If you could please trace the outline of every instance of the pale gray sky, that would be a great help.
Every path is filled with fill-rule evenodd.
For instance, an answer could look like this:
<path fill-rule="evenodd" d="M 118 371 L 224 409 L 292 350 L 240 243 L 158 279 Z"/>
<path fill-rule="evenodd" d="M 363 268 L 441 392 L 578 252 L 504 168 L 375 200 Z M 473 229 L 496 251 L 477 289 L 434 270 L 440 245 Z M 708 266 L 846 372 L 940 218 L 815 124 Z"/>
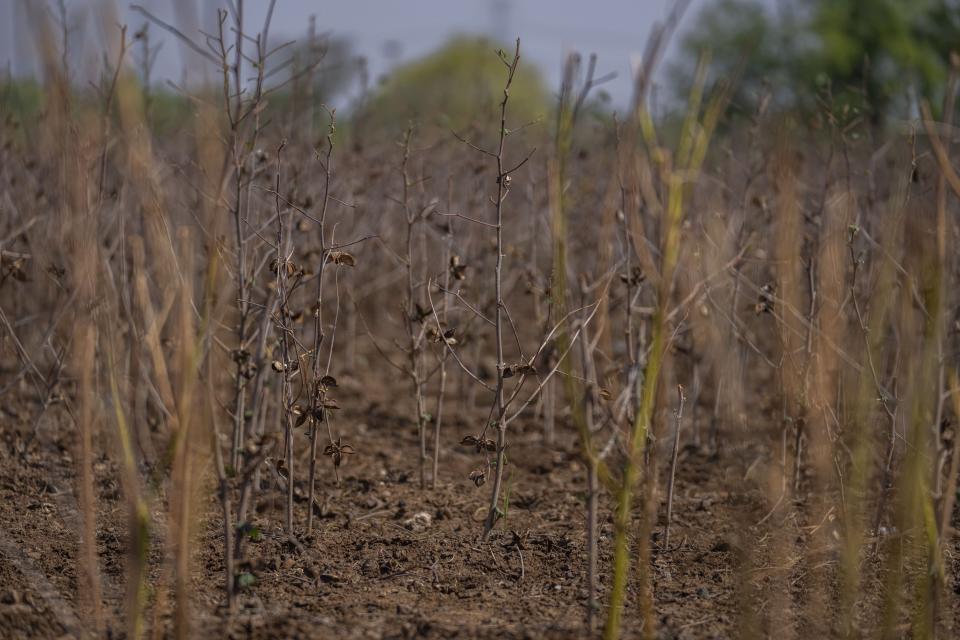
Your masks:
<path fill-rule="evenodd" d="M 571 50 L 598 54 L 598 73 L 617 72 L 618 78 L 604 87 L 618 104 L 626 102 L 630 93 L 630 59 L 640 54 L 653 23 L 663 18 L 674 0 L 278 0 L 269 39 L 275 44 L 305 35 L 310 14 L 316 15 L 318 30 L 350 38 L 357 54 L 367 57 L 374 80 L 398 61 L 405 62 L 431 51 L 455 33 L 475 33 L 496 36 L 508 41 L 519 35 L 526 59 L 541 67 L 552 88 L 558 87 L 563 54 Z M 114 6 L 133 32 L 144 22 L 142 16 L 130 10 L 130 3 L 105 0 L 64 0 L 73 24 L 80 25 L 74 39 L 83 43 L 70 53 L 78 74 L 97 67 L 105 34 L 93 9 Z M 0 0 L 0 63 L 21 75 L 34 71 L 30 34 L 18 17 L 25 14 L 27 4 L 56 6 L 56 0 Z M 216 9 L 226 4 L 220 0 L 140 0 L 141 4 L 160 17 L 196 35 L 197 24 L 215 26 Z M 183 77 L 184 59 L 175 38 L 151 27 L 152 38 L 165 40 L 156 65 L 156 77 L 178 80 Z M 268 4 L 267 0 L 245 0 L 248 24 L 260 24 Z M 706 0 L 695 0 L 687 14 L 688 19 Z M 390 42 L 398 44 L 399 59 L 389 56 Z M 190 13 L 198 20 L 192 28 L 187 24 Z M 194 73 L 197 62 L 189 62 L 187 66 Z"/>

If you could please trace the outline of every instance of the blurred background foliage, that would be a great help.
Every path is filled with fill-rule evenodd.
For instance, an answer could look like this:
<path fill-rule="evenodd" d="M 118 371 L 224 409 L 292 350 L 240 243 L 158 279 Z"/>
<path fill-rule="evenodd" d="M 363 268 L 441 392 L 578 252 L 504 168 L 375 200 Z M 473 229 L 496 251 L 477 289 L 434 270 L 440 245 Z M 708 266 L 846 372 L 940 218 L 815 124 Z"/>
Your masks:
<path fill-rule="evenodd" d="M 758 0 L 713 0 L 692 17 L 681 39 L 680 54 L 674 57 L 670 78 L 676 95 L 686 94 L 701 53 L 709 53 L 711 80 L 736 77 L 734 109 L 747 116 L 763 103 L 780 110 L 808 116 L 825 108 L 860 115 L 873 126 L 883 126 L 897 119 L 916 115 L 917 99 L 927 98 L 939 106 L 951 63 L 951 52 L 960 46 L 960 3 L 955 0 L 802 0 L 780 3 L 774 8 Z"/>
<path fill-rule="evenodd" d="M 861 121 L 877 129 L 917 115 L 919 100 L 929 99 L 938 118 L 954 49 L 960 48 L 960 0 L 780 0 L 706 0 L 682 21 L 677 46 L 669 53 L 667 70 L 656 80 L 666 88 L 656 110 L 669 131 L 675 105 L 683 103 L 701 57 L 708 61 L 708 82 L 733 81 L 732 117 L 749 117 L 761 109 L 772 109 L 811 122 L 830 112 L 841 122 Z M 456 35 L 434 52 L 395 67 L 390 73 L 370 83 L 364 62 L 346 37 L 317 32 L 312 21 L 308 29 L 272 59 L 266 80 L 273 87 L 267 108 L 278 113 L 291 113 L 291 103 L 304 100 L 314 105 L 313 134 L 322 129 L 326 116 L 321 104 L 341 104 L 338 120 L 341 134 L 361 128 L 372 133 L 388 129 L 397 137 L 412 122 L 423 132 L 465 131 L 496 119 L 504 66 L 493 53 L 498 49 L 510 50 L 513 45 L 471 35 Z M 541 68 L 522 63 L 511 95 L 513 127 L 536 121 L 549 123 L 555 110 L 556 95 L 547 87 Z M 171 83 L 156 80 L 151 83 L 149 117 L 157 133 L 175 130 L 191 112 L 190 104 Z M 0 85 L 0 110 L 21 120 L 33 118 L 44 107 L 37 80 L 7 76 Z M 609 101 L 601 90 L 587 108 L 602 118 L 627 106 Z M 638 27 L 637 46 L 641 46 L 646 33 Z"/>
<path fill-rule="evenodd" d="M 509 44 L 494 43 L 485 37 L 456 36 L 435 52 L 398 68 L 378 87 L 364 108 L 363 119 L 367 125 L 378 128 L 395 127 L 397 122 L 415 121 L 422 127 L 461 131 L 480 120 L 486 125 L 498 118 L 505 68 L 494 52 L 514 50 Z M 532 65 L 521 63 L 510 94 L 511 124 L 518 126 L 544 118 L 551 110 L 553 101 L 539 70 Z"/>

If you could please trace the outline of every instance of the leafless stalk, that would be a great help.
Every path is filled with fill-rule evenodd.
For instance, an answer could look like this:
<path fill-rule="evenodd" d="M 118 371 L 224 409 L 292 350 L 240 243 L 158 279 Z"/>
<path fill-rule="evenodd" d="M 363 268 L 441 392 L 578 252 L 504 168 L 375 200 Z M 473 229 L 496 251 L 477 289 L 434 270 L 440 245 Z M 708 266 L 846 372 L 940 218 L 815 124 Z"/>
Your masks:
<path fill-rule="evenodd" d="M 322 166 L 324 173 L 324 188 L 320 214 L 317 222 L 321 245 L 320 252 L 321 257 L 317 282 L 315 309 L 314 344 L 311 352 L 313 360 L 313 369 L 312 392 L 310 410 L 311 429 L 310 436 L 310 449 L 309 490 L 307 524 L 307 533 L 312 533 L 313 527 L 317 448 L 317 438 L 320 420 L 316 419 L 321 413 L 328 428 L 328 436 L 332 446 L 333 437 L 329 430 L 329 417 L 323 406 L 326 399 L 327 385 L 323 384 L 323 378 L 329 374 L 329 361 L 326 371 L 321 375 L 321 349 L 324 339 L 323 320 L 323 286 L 325 269 L 328 262 L 331 249 L 327 249 L 326 219 L 330 196 L 331 164 L 334 146 L 335 112 L 329 111 L 330 123 L 327 135 L 327 148 Z M 333 349 L 332 344 L 329 350 L 332 356 Z"/>
<path fill-rule="evenodd" d="M 678 457 L 683 411 L 685 399 L 684 390 L 682 385 L 677 385 L 678 399 L 678 407 L 675 414 L 675 430 L 669 476 L 667 490 L 667 500 L 666 523 L 664 529 L 664 540 L 663 545 L 666 550 L 670 550 L 670 530 L 672 521 L 674 489 L 675 481 L 676 468 Z"/>
<path fill-rule="evenodd" d="M 498 509 L 499 496 L 503 480 L 506 446 L 505 405 L 503 391 L 505 367 L 502 332 L 502 314 L 504 305 L 502 288 L 503 244 L 503 203 L 509 192 L 509 183 L 511 176 L 505 171 L 504 154 L 507 131 L 506 115 L 510 88 L 520 61 L 520 41 L 518 37 L 512 60 L 507 58 L 504 53 L 500 52 L 501 60 L 507 68 L 507 74 L 500 106 L 500 120 L 498 149 L 495 155 L 497 171 L 496 230 L 495 305 L 495 338 L 497 367 L 497 376 L 494 405 L 496 410 L 495 425 L 497 433 L 496 454 L 496 466 L 488 513 L 484 523 L 483 536 L 484 541 L 488 536 L 502 512 Z"/>
<path fill-rule="evenodd" d="M 444 402 L 447 388 L 447 363 L 448 351 L 445 349 L 440 357 L 439 386 L 434 420 L 433 447 L 433 464 L 431 478 L 431 488 L 436 490 L 439 473 L 440 445 Z M 447 340 L 443 336 L 448 318 L 449 298 L 447 292 L 450 287 L 450 280 L 453 269 L 451 264 L 454 227 L 449 218 L 446 225 L 443 260 L 444 272 L 443 296 L 437 330 L 441 341 L 447 344 Z M 452 208 L 452 178 L 448 183 L 447 206 L 448 211 Z M 431 299 L 431 308 L 436 316 Z"/>

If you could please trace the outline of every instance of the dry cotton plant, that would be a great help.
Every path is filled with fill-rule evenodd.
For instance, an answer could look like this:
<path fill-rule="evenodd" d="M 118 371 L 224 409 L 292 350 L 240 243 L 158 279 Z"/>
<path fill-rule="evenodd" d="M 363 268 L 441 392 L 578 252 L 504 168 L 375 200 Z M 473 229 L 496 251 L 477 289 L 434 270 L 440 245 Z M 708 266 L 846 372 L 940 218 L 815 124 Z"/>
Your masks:
<path fill-rule="evenodd" d="M 959 476 L 956 215 L 960 189 L 951 137 L 958 65 L 945 83 L 940 123 L 926 102 L 915 105 L 921 119 L 895 131 L 873 130 L 825 84 L 808 119 L 782 113 L 769 93 L 728 111 L 734 78 L 715 81 L 705 53 L 682 105 L 658 108 L 652 79 L 687 3 L 679 3 L 649 39 L 627 112 L 613 114 L 598 97 L 598 57 L 567 56 L 550 126 L 522 121 L 520 45 L 497 53 L 500 89 L 479 91 L 471 124 L 437 135 L 431 112 L 376 125 L 377 86 L 337 113 L 320 102 L 324 46 L 312 21 L 305 50 L 275 39 L 270 25 L 283 3 L 263 3 L 264 23 L 249 26 L 252 3 L 234 0 L 217 12 L 211 33 L 175 26 L 136 5 L 133 12 L 148 21 L 132 35 L 107 11 L 108 46 L 95 88 L 78 87 L 68 3 L 28 10 L 44 78 L 35 122 L 4 121 L 0 167 L 0 277 L 4 420 L 29 406 L 8 459 L 41 506 L 19 516 L 28 524 L 47 512 L 44 494 L 77 508 L 69 577 L 77 618 L 64 632 L 193 637 L 216 625 L 264 624 L 263 633 L 300 634 L 289 608 L 296 589 L 305 614 L 329 616 L 334 636 L 371 589 L 387 604 L 384 623 L 435 625 L 430 598 L 482 589 L 472 614 L 499 606 L 496 632 L 621 637 L 681 634 L 951 637 L 955 632 L 956 483 Z M 151 84 L 161 34 L 199 61 L 200 85 Z M 478 502 L 472 487 L 486 486 L 479 541 L 462 517 Z M 527 608 L 556 607 L 555 620 L 512 619 L 517 599 Z M 391 597 L 409 590 L 423 603 L 410 610 Z M 168 100 L 185 113 L 168 134 Z M 23 526 L 0 551 L 17 548 Z"/>

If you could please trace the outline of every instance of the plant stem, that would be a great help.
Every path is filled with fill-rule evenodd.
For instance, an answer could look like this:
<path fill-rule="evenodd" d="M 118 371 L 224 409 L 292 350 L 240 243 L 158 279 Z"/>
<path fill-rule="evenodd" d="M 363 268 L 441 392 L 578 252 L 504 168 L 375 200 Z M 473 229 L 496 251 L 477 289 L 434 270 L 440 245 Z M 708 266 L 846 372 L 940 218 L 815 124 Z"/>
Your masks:
<path fill-rule="evenodd" d="M 670 530 L 672 519 L 673 500 L 676 468 L 678 456 L 682 419 L 685 397 L 682 385 L 677 385 L 679 403 L 676 415 L 676 423 L 668 485 L 667 490 L 667 503 L 666 522 L 664 532 L 664 541 L 663 545 L 665 550 L 669 550 L 670 546 Z"/>
<path fill-rule="evenodd" d="M 508 70 L 500 106 L 500 124 L 498 150 L 496 155 L 497 175 L 496 230 L 495 302 L 496 306 L 494 319 L 495 331 L 497 383 L 495 393 L 497 443 L 495 476 L 491 494 L 489 509 L 484 525 L 482 539 L 486 540 L 497 521 L 499 512 L 498 508 L 499 494 L 502 486 L 506 444 L 506 428 L 503 422 L 505 410 L 503 391 L 505 366 L 502 333 L 502 316 L 504 304 L 502 290 L 503 242 L 503 202 L 509 191 L 508 182 L 510 178 L 504 171 L 504 149 L 507 132 L 506 123 L 507 104 L 509 99 L 509 91 L 520 60 L 520 41 L 518 37 L 515 50 L 511 63 L 501 57 Z"/>

